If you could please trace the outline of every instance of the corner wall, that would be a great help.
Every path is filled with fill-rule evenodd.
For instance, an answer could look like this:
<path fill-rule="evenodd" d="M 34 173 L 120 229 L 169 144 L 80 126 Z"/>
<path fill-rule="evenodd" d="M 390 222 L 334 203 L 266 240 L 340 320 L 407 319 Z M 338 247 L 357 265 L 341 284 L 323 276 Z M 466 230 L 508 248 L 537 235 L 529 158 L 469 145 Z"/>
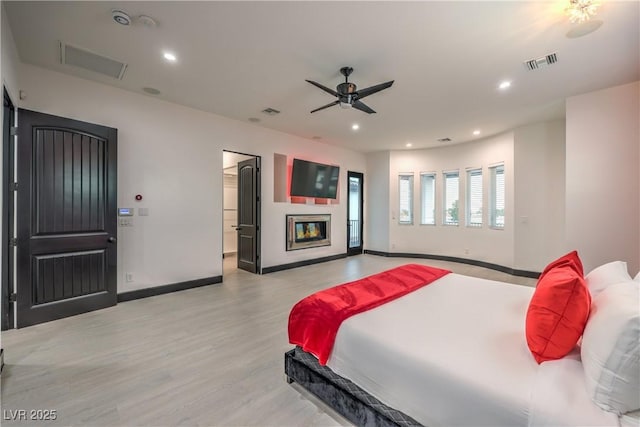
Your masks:
<path fill-rule="evenodd" d="M 514 131 L 515 206 L 514 225 L 514 268 L 541 272 L 551 260 L 563 255 L 565 249 L 565 120 L 557 120 L 520 127 Z"/>
<path fill-rule="evenodd" d="M 364 243 L 364 249 L 385 252 L 389 252 L 389 217 L 391 208 L 389 202 L 389 188 L 390 176 L 389 172 L 390 160 L 390 151 L 376 152 L 367 154 L 366 161 L 367 174 L 365 174 L 364 181 L 365 194 L 364 203 L 365 220 Z"/>
<path fill-rule="evenodd" d="M 622 260 L 628 263 L 629 272 L 633 277 L 640 268 L 640 179 L 639 174 L 640 128 L 640 81 L 568 98 L 566 104 L 566 227 L 567 248 L 577 248 L 582 258 L 586 272 L 604 263 L 614 260 Z"/>
<path fill-rule="evenodd" d="M 20 64 L 20 89 L 25 90 L 27 97 L 20 107 L 118 128 L 118 205 L 122 207 L 148 207 L 150 216 L 133 216 L 133 227 L 118 227 L 118 291 L 121 292 L 208 277 L 222 275 L 223 189 L 223 149 L 260 156 L 262 185 L 261 209 L 262 221 L 262 268 L 338 254 L 346 253 L 346 197 L 342 196 L 339 205 L 297 205 L 273 202 L 274 153 L 340 165 L 340 191 L 347 189 L 347 170 L 365 171 L 364 155 L 156 99 L 150 96 L 142 95 L 25 64 Z M 285 217 L 286 213 L 332 213 L 332 246 L 291 252 L 285 250 Z M 133 273 L 134 282 L 124 283 L 125 272 Z M 143 194 L 143 202 L 133 201 L 136 194 Z"/>

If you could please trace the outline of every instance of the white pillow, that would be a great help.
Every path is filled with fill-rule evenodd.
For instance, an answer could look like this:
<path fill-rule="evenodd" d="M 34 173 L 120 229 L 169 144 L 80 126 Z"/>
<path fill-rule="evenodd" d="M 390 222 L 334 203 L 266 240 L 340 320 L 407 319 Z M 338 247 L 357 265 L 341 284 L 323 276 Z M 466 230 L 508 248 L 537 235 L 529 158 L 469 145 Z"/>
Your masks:
<path fill-rule="evenodd" d="M 596 405 L 607 411 L 620 415 L 627 412 L 640 409 L 640 287 L 634 280 L 609 286 L 593 299 L 589 318 L 582 338 L 581 357 L 585 372 L 587 392 Z"/>
<path fill-rule="evenodd" d="M 600 266 L 594 269 L 588 274 L 585 277 L 586 284 L 590 291 L 592 297 L 595 297 L 606 288 L 611 285 L 632 280 L 627 269 L 627 263 L 622 261 L 614 261 Z"/>

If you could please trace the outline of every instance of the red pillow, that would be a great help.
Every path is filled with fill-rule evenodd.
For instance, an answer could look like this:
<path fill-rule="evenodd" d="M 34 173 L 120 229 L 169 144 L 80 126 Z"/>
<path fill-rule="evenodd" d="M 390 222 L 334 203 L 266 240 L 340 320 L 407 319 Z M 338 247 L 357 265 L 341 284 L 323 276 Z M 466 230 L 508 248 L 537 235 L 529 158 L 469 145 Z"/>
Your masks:
<path fill-rule="evenodd" d="M 539 277 L 539 280 L 552 269 L 556 267 L 565 266 L 569 266 L 573 268 L 580 276 L 580 277 L 584 277 L 583 265 L 578 255 L 577 251 L 575 250 L 553 261 L 547 265 Z"/>
<path fill-rule="evenodd" d="M 549 270 L 540 279 L 529 306 L 526 318 L 526 337 L 529 348 L 538 363 L 549 360 L 559 359 L 565 356 L 574 348 L 583 332 L 589 315 L 591 297 L 583 277 L 576 272 L 573 262 L 567 262 Z"/>

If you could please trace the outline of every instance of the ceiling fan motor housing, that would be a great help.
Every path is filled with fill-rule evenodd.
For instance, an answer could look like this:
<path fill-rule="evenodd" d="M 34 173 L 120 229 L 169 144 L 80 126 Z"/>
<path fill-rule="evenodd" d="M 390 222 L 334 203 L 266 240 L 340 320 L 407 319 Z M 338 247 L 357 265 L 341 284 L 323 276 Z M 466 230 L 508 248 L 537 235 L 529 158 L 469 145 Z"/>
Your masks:
<path fill-rule="evenodd" d="M 338 85 L 336 89 L 338 93 L 345 95 L 355 93 L 357 89 L 357 87 L 354 83 L 346 82 Z"/>

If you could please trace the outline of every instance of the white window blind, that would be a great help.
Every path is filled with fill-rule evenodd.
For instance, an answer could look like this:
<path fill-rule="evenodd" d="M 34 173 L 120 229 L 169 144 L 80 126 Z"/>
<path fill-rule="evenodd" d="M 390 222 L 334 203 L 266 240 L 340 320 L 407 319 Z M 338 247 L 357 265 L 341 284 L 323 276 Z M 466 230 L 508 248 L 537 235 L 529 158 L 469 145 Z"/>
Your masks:
<path fill-rule="evenodd" d="M 421 224 L 435 225 L 435 174 L 428 173 L 424 173 L 420 175 L 421 181 Z"/>
<path fill-rule="evenodd" d="M 459 171 L 453 172 L 446 172 L 443 174 L 444 178 L 444 202 L 443 223 L 446 225 L 459 225 Z"/>
<path fill-rule="evenodd" d="M 467 172 L 467 183 L 466 216 L 466 225 L 472 227 L 478 227 L 482 226 L 483 191 L 482 184 L 482 169 L 474 169 Z"/>
<path fill-rule="evenodd" d="M 413 224 L 413 174 L 399 174 L 399 224 Z"/>
<path fill-rule="evenodd" d="M 499 165 L 490 168 L 491 181 L 490 202 L 491 206 L 490 211 L 490 226 L 493 228 L 504 228 L 505 220 L 504 212 L 505 204 L 505 186 L 504 165 Z"/>

